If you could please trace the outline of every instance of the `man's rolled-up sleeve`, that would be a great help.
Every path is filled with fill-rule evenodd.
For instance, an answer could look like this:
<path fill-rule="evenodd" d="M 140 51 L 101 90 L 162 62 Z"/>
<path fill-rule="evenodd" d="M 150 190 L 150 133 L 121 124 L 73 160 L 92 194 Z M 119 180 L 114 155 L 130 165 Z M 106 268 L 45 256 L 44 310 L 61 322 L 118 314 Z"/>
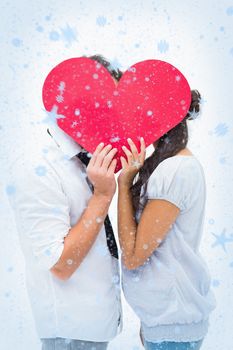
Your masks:
<path fill-rule="evenodd" d="M 25 254 L 31 254 L 40 268 L 48 270 L 58 261 L 62 253 L 64 246 L 64 239 L 71 227 L 70 223 L 69 206 L 68 199 L 64 191 L 59 177 L 55 170 L 45 162 L 38 165 L 28 167 L 22 166 L 19 170 L 19 166 L 15 168 L 12 180 L 12 185 L 15 189 L 9 197 L 21 243 Z M 25 257 L 27 262 L 27 255 Z"/>

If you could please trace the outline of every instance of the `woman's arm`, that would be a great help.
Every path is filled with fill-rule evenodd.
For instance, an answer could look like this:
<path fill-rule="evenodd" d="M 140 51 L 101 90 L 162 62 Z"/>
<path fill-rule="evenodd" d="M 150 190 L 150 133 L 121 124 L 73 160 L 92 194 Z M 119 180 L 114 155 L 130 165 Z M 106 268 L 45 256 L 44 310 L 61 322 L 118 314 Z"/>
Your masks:
<path fill-rule="evenodd" d="M 139 155 L 136 147 L 130 139 L 129 142 L 131 153 L 128 149 L 124 148 L 127 158 L 127 162 L 123 157 L 121 158 L 122 166 L 122 171 L 118 179 L 119 190 L 118 203 L 118 221 L 119 241 L 121 246 L 123 262 L 127 269 L 134 269 L 140 266 L 147 260 L 162 241 L 179 214 L 180 209 L 169 201 L 157 199 L 149 200 L 145 207 L 141 216 L 139 224 L 137 226 L 135 219 L 135 214 L 133 208 L 130 187 L 134 177 L 144 162 L 145 156 L 145 145 L 143 140 L 141 140 L 141 152 Z"/>

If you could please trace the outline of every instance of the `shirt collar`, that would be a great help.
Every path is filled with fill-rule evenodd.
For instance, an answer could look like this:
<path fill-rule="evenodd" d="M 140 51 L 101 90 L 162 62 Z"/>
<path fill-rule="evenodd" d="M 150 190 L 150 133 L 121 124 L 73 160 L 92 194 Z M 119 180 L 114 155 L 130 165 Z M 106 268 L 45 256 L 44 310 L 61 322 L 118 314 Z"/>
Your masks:
<path fill-rule="evenodd" d="M 58 146 L 67 157 L 69 159 L 70 159 L 75 156 L 80 152 L 82 151 L 82 147 L 76 142 L 66 133 L 56 124 L 58 123 L 54 123 L 48 127 L 50 133 Z M 49 137 L 51 137 L 50 135 L 49 135 L 48 133 Z"/>

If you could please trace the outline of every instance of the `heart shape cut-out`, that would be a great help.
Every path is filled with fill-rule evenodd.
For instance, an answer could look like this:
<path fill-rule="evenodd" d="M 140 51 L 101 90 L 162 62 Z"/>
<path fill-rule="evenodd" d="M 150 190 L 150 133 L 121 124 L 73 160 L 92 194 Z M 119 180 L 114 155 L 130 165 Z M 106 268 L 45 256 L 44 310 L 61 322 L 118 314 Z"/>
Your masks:
<path fill-rule="evenodd" d="M 96 147 L 100 142 L 109 143 L 118 149 L 116 173 L 121 167 L 120 156 L 125 155 L 122 149 L 123 145 L 128 146 L 127 137 L 131 138 L 139 149 L 140 137 L 144 137 L 146 146 L 150 145 L 175 126 L 185 117 L 189 109 L 191 101 L 191 93 L 189 85 L 186 79 L 180 71 L 172 65 L 164 61 L 151 59 L 136 63 L 125 72 L 117 85 L 108 71 L 100 63 L 85 57 L 67 59 L 52 69 L 45 80 L 42 93 L 44 106 L 47 111 L 56 111 L 57 121 L 58 126 L 89 152 L 93 153 Z"/>

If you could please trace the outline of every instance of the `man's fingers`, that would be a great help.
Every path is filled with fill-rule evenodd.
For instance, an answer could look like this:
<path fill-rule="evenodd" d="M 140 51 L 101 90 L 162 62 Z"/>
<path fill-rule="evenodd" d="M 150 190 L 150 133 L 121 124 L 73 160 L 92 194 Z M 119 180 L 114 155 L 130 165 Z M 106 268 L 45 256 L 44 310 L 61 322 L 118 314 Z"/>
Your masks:
<path fill-rule="evenodd" d="M 114 156 L 116 155 L 117 151 L 117 149 L 115 148 L 110 151 L 109 152 L 104 158 L 103 162 L 102 163 L 102 167 L 106 168 L 107 169 L 112 161 Z"/>
<path fill-rule="evenodd" d="M 108 168 L 107 174 L 109 175 L 113 175 L 115 171 L 117 163 L 117 160 L 115 159 L 113 159 L 112 162 L 111 162 L 109 167 Z"/>
<path fill-rule="evenodd" d="M 91 158 L 89 163 L 91 167 L 92 166 L 94 165 L 97 158 L 97 156 L 103 148 L 104 147 L 104 143 L 102 141 L 96 148 Z"/>
<path fill-rule="evenodd" d="M 94 167 L 101 167 L 102 165 L 102 163 L 105 157 L 111 149 L 112 147 L 112 145 L 108 145 L 104 147 L 97 155 L 96 160 L 94 165 L 96 166 Z"/>

